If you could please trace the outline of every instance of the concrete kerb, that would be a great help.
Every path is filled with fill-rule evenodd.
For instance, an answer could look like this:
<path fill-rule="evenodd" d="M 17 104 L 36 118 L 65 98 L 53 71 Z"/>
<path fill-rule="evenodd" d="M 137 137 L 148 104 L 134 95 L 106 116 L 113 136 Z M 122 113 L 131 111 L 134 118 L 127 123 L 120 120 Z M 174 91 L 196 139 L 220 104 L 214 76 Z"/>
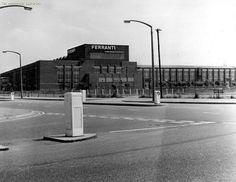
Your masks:
<path fill-rule="evenodd" d="M 112 100 L 108 99 L 92 98 L 86 99 L 88 100 L 83 103 L 85 105 L 105 105 L 122 106 L 160 106 L 159 104 L 155 104 L 151 102 L 147 101 L 147 102 L 134 101 L 130 101 L 123 99 L 114 99 Z M 64 98 L 44 98 L 46 97 L 40 98 L 32 98 L 28 97 L 30 98 L 23 98 L 26 100 L 37 100 L 54 101 L 64 101 Z"/>
<path fill-rule="evenodd" d="M 137 98 L 134 101 L 133 99 L 129 100 L 129 98 L 120 100 L 112 100 L 112 101 L 109 99 L 101 99 L 94 98 L 90 99 L 87 99 L 87 101 L 83 103 L 86 105 L 108 105 L 127 106 L 161 106 L 162 103 L 177 104 L 236 104 L 236 98 L 235 100 L 229 99 L 231 100 L 220 100 L 222 99 L 217 100 L 211 99 L 212 100 L 206 99 L 198 99 L 194 100 L 190 99 L 166 99 L 161 99 L 161 103 L 160 105 L 152 103 L 151 101 L 147 99 L 145 100 Z M 28 97 L 30 98 L 25 98 L 23 99 L 30 100 L 35 100 L 58 101 L 62 101 L 65 99 L 63 98 L 32 98 Z"/>
<path fill-rule="evenodd" d="M 60 134 L 62 135 L 45 136 L 42 138 L 45 140 L 60 142 L 65 143 L 69 143 L 82 141 L 94 138 L 98 137 L 97 136 L 96 134 L 85 134 L 81 136 L 69 137 L 64 134 Z"/>

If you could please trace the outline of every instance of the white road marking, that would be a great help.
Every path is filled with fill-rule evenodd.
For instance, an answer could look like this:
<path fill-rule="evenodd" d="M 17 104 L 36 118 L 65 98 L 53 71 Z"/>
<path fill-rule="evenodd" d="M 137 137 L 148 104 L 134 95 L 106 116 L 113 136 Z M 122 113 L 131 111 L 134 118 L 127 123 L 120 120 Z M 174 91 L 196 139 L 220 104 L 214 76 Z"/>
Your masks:
<path fill-rule="evenodd" d="M 107 119 L 111 117 L 108 116 L 98 116 L 98 118 Z"/>
<path fill-rule="evenodd" d="M 156 130 L 165 128 L 167 127 L 154 127 L 152 128 L 143 128 L 135 129 L 123 130 L 119 130 L 111 131 L 108 133 L 119 133 L 130 132 L 141 131 Z"/>
<path fill-rule="evenodd" d="M 0 118 L 0 122 L 6 122 L 19 120 L 31 118 L 40 116 L 46 114 L 42 111 L 32 111 L 29 113 L 21 114 L 19 115 L 6 117 L 4 118 Z"/>
<path fill-rule="evenodd" d="M 236 122 L 224 122 L 224 124 L 235 125 L 236 125 Z"/>
<path fill-rule="evenodd" d="M 115 116 L 111 116 L 110 119 L 120 119 L 120 117 Z"/>
<path fill-rule="evenodd" d="M 211 124 L 216 122 L 204 121 L 196 121 L 184 120 L 180 120 L 164 119 L 156 119 L 140 118 L 124 117 L 113 116 L 105 115 L 88 115 L 84 114 L 84 117 L 95 118 L 95 117 L 103 119 L 112 119 L 119 120 L 117 119 L 122 120 L 127 120 L 134 121 L 132 120 L 145 121 L 152 122 L 172 124 L 185 124 L 192 125 L 190 124 L 194 125 L 207 124 Z"/>
<path fill-rule="evenodd" d="M 47 115 L 60 115 L 64 116 L 66 114 L 64 113 L 44 113 Z"/>
<path fill-rule="evenodd" d="M 135 120 L 135 118 L 128 117 L 124 117 L 121 119 L 130 120 Z"/>
<path fill-rule="evenodd" d="M 144 121 L 150 121 L 152 119 L 139 118 L 135 118 L 135 120 Z"/>
<path fill-rule="evenodd" d="M 179 124 L 184 123 L 194 123 L 194 121 L 181 120 L 179 121 L 174 121 L 171 123 L 179 123 L 177 124 L 181 123 Z"/>
<path fill-rule="evenodd" d="M 213 112 L 203 112 L 203 114 L 210 114 L 215 115 L 219 115 L 219 113 Z"/>
<path fill-rule="evenodd" d="M 171 126 L 161 126 L 159 127 L 145 128 L 132 129 L 126 130 L 116 130 L 108 132 L 110 133 L 125 133 L 132 132 L 143 131 L 158 130 L 172 128 L 187 127 L 185 126 L 198 125 L 206 124 L 215 123 L 213 122 L 207 122 L 203 123 L 203 122 L 201 123 L 196 123 L 186 124 Z"/>
<path fill-rule="evenodd" d="M 87 115 L 87 117 L 91 117 L 92 118 L 97 117 L 97 115 Z"/>

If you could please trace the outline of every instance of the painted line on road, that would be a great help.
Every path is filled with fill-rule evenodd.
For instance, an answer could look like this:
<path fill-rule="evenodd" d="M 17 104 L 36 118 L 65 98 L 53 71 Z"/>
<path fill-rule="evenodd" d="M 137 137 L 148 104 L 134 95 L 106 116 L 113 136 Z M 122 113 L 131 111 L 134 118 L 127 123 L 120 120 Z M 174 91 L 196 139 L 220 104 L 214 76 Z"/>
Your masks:
<path fill-rule="evenodd" d="M 210 114 L 215 115 L 219 115 L 221 113 L 211 112 L 203 112 L 203 114 Z"/>
<path fill-rule="evenodd" d="M 122 130 L 109 131 L 109 133 L 120 133 L 131 132 L 142 131 L 155 130 L 167 128 L 168 127 L 155 127 L 151 128 L 142 128 L 136 129 Z"/>
<path fill-rule="evenodd" d="M 22 114 L 14 116 L 12 116 L 4 118 L 0 118 L 0 123 L 5 122 L 20 120 L 25 119 L 36 117 L 46 114 L 42 111 L 31 111 L 30 113 Z"/>
<path fill-rule="evenodd" d="M 162 126 L 160 127 L 146 128 L 130 129 L 128 130 L 119 130 L 109 131 L 109 133 L 127 133 L 132 132 L 143 131 L 158 130 L 165 129 L 176 128 L 189 126 L 194 125 L 194 126 L 199 125 L 208 124 L 212 124 L 216 122 L 199 122 L 197 123 L 185 124 L 173 126 Z"/>
<path fill-rule="evenodd" d="M 60 115 L 64 116 L 66 114 L 64 113 L 44 113 L 47 115 Z"/>
<path fill-rule="evenodd" d="M 225 124 L 232 125 L 236 125 L 236 122 L 222 122 Z"/>

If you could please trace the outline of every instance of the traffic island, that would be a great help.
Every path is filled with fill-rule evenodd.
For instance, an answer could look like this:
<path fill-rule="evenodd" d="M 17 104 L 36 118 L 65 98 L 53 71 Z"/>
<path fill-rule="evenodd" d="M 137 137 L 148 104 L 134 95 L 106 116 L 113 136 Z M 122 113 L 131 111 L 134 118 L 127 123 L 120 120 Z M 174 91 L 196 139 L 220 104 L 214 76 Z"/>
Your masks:
<path fill-rule="evenodd" d="M 1 145 L 0 146 L 0 151 L 5 151 L 9 150 L 9 147 Z"/>
<path fill-rule="evenodd" d="M 75 142 L 87 140 L 90 139 L 95 138 L 98 136 L 95 134 L 86 134 L 79 136 L 67 136 L 64 134 L 60 135 L 48 136 L 44 136 L 44 140 L 47 140 L 60 142 L 65 143 Z"/>
<path fill-rule="evenodd" d="M 93 138 L 97 137 L 96 136 L 96 134 L 84 134 L 83 117 L 83 97 L 82 93 L 76 92 L 67 92 L 69 93 L 65 93 L 64 98 L 65 113 L 66 119 L 66 130 L 65 134 L 50 136 L 44 136 L 44 140 L 49 140 L 61 142 L 72 142 L 81 141 Z"/>

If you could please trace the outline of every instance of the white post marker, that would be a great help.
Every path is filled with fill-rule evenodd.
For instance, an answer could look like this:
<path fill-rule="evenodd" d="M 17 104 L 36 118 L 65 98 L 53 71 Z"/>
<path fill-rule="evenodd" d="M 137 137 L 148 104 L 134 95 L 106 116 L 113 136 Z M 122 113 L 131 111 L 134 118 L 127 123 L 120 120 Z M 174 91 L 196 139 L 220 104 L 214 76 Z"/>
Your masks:
<path fill-rule="evenodd" d="M 82 90 L 82 96 L 83 100 L 81 101 L 86 102 L 86 90 Z"/>
<path fill-rule="evenodd" d="M 11 92 L 10 95 L 10 100 L 13 101 L 14 99 L 14 92 Z"/>
<path fill-rule="evenodd" d="M 95 96 L 96 98 L 97 96 L 97 90 L 96 88 L 94 92 Z"/>
<path fill-rule="evenodd" d="M 136 95 L 138 96 L 139 95 L 138 90 L 137 88 L 136 90 Z"/>
<path fill-rule="evenodd" d="M 160 104 L 160 92 L 161 91 L 157 90 L 153 93 L 155 93 L 154 100 L 155 105 L 156 104 Z"/>
<path fill-rule="evenodd" d="M 83 94 L 79 92 L 67 92 L 69 93 L 65 93 L 64 98 L 65 113 L 66 119 L 66 130 L 64 135 L 48 136 L 44 137 L 44 139 L 62 142 L 72 142 L 84 140 L 96 137 L 96 134 L 84 134 L 83 123 Z"/>
<path fill-rule="evenodd" d="M 67 92 L 69 93 L 65 93 L 64 100 L 65 109 L 66 119 L 66 136 L 70 136 L 74 137 L 75 136 L 79 136 L 83 135 L 83 94 L 78 92 Z"/>

